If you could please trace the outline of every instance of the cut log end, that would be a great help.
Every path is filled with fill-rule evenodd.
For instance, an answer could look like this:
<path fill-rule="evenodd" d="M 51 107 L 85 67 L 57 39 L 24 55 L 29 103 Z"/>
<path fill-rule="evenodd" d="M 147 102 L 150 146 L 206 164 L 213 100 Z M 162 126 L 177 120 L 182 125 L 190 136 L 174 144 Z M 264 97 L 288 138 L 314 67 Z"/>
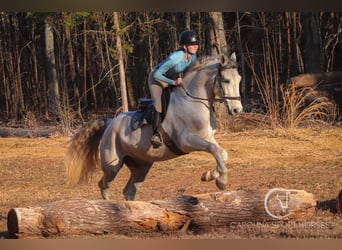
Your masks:
<path fill-rule="evenodd" d="M 7 221 L 7 225 L 9 238 L 15 238 L 13 239 L 29 237 L 33 235 L 42 235 L 41 229 L 44 228 L 42 223 L 44 216 L 42 212 L 42 207 L 25 207 L 23 208 L 15 208 L 11 209 L 8 213 Z"/>
<path fill-rule="evenodd" d="M 342 215 L 342 189 L 339 193 L 338 197 L 337 198 L 337 212 Z"/>
<path fill-rule="evenodd" d="M 11 209 L 8 213 L 7 225 L 9 238 L 14 238 L 12 239 L 18 238 L 19 228 L 18 220 L 18 216 L 15 210 L 16 209 Z"/>

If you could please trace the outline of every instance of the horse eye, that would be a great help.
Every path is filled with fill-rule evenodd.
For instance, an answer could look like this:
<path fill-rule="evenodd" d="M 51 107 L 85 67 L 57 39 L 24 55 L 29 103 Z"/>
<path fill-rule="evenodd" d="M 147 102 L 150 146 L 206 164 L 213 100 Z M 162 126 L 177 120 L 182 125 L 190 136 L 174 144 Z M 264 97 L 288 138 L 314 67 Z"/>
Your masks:
<path fill-rule="evenodd" d="M 224 79 L 224 83 L 230 83 L 230 80 L 228 79 Z"/>

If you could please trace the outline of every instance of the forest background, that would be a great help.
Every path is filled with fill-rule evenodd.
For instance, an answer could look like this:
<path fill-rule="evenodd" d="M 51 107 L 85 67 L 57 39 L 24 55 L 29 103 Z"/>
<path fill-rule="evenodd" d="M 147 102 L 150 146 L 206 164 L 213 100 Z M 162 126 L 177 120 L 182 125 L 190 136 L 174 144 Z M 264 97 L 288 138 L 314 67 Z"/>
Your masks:
<path fill-rule="evenodd" d="M 57 12 L 49 13 L 37 12 L 0 12 L 0 125 L 9 126 L 16 124 L 23 124 L 27 126 L 36 126 L 41 123 L 57 124 L 66 132 L 88 119 L 101 116 L 113 116 L 123 111 L 136 109 L 138 98 L 149 97 L 147 81 L 148 73 L 171 52 L 178 48 L 178 37 L 180 32 L 186 29 L 194 30 L 199 34 L 201 41 L 199 56 L 237 52 L 239 71 L 242 76 L 241 89 L 242 102 L 246 112 L 266 115 L 270 124 L 278 126 L 299 126 L 317 120 L 333 124 L 340 120 L 341 85 L 333 86 L 333 98 L 318 92 L 316 86 L 299 90 L 291 85 L 292 77 L 305 73 L 314 73 L 335 72 L 340 77 L 342 69 L 342 13 L 336 12 L 109 12 Z"/>

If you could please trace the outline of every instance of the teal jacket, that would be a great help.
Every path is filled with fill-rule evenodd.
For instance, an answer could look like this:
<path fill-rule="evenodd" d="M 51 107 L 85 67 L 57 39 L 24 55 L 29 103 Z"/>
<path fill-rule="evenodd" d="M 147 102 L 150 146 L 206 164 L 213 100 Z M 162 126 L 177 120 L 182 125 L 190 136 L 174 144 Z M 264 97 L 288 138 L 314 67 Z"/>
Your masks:
<path fill-rule="evenodd" d="M 157 80 L 168 83 L 169 85 L 173 85 L 174 80 L 175 80 L 179 77 L 179 73 L 182 73 L 191 66 L 193 62 L 197 59 L 197 55 L 192 55 L 189 61 L 185 61 L 184 56 L 185 56 L 185 52 L 181 49 L 174 52 L 170 54 L 167 58 L 157 65 L 156 69 L 153 75 L 153 77 Z"/>

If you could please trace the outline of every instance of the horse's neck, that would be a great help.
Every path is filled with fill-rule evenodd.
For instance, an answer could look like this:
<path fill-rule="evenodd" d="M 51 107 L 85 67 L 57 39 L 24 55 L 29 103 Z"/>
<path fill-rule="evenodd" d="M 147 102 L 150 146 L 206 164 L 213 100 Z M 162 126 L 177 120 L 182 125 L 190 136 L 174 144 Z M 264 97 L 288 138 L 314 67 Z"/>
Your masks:
<path fill-rule="evenodd" d="M 215 129 L 215 119 L 213 115 L 212 102 L 207 100 L 201 100 L 195 99 L 187 95 L 181 87 L 177 87 L 171 94 L 171 98 L 170 103 L 172 106 L 171 112 L 168 111 L 165 118 L 163 127 L 167 133 L 172 134 L 174 130 L 176 130 L 174 134 L 175 138 L 179 135 L 179 131 L 186 131 L 197 134 L 207 133 L 211 129 Z M 180 126 L 181 130 L 177 130 Z"/>
<path fill-rule="evenodd" d="M 177 103 L 177 106 L 181 107 L 185 109 L 193 110 L 195 113 L 199 111 L 200 110 L 205 113 L 210 112 L 210 108 L 211 109 L 213 104 L 211 100 L 212 97 L 208 95 L 208 93 L 205 88 L 204 84 L 195 86 L 190 84 L 191 85 L 189 85 L 184 84 L 182 87 L 178 87 L 173 90 L 171 94 L 171 105 Z"/>
<path fill-rule="evenodd" d="M 178 87 L 173 90 L 171 94 L 171 99 L 174 103 L 183 108 L 193 110 L 196 114 L 200 109 L 202 113 L 206 113 L 202 115 L 206 116 L 209 114 L 212 106 L 213 105 L 212 100 L 214 96 L 213 89 L 213 79 L 217 73 L 217 63 L 213 62 L 205 66 L 201 65 L 186 74 L 184 78 L 184 82 L 182 87 Z"/>
<path fill-rule="evenodd" d="M 193 96 L 194 96 L 205 99 L 212 99 L 213 97 L 213 90 L 214 86 L 212 84 L 217 71 L 216 68 L 209 68 L 202 71 L 194 72 L 192 73 L 195 75 L 191 76 L 191 75 L 185 79 L 183 86 L 186 91 Z"/>

